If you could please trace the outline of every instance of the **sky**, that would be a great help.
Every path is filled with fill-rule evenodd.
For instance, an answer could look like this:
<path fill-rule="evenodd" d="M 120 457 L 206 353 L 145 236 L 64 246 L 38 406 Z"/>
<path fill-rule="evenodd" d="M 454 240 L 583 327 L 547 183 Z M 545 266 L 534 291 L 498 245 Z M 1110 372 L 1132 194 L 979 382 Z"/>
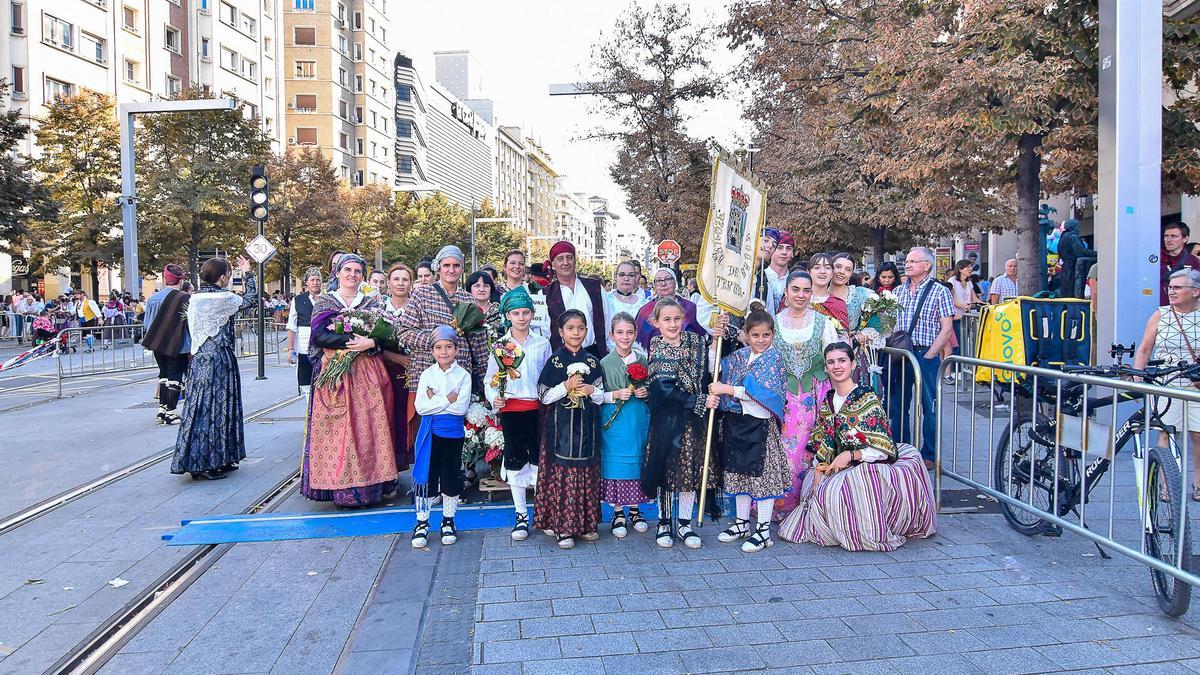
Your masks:
<path fill-rule="evenodd" d="M 578 139 L 607 121 L 590 113 L 586 97 L 548 96 L 549 84 L 577 82 L 594 44 L 608 31 L 621 13 L 634 4 L 631 0 L 468 0 L 429 2 L 391 1 L 392 47 L 410 57 L 425 82 L 434 82 L 433 51 L 468 49 L 487 71 L 489 95 L 495 102 L 496 123 L 521 126 L 526 136 L 534 138 L 551 157 L 555 170 L 566 176 L 567 190 L 609 197 L 612 210 L 622 216 L 621 223 L 637 222 L 626 210 L 624 193 L 611 179 L 607 168 L 615 156 L 615 144 Z M 742 146 L 747 135 L 747 125 L 740 119 L 741 101 L 734 95 L 696 112 L 688 127 L 695 136 L 713 137 L 730 149 Z M 719 20 L 725 16 L 727 0 L 691 0 L 693 18 L 710 17 Z M 725 71 L 733 67 L 737 58 L 721 42 L 713 64 Z"/>

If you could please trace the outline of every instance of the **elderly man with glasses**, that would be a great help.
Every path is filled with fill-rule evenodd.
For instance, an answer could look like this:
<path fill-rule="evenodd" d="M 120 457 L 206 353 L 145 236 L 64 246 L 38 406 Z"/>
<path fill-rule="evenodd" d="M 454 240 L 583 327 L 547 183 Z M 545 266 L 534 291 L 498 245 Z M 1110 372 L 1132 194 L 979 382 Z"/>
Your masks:
<path fill-rule="evenodd" d="M 1181 269 L 1170 274 L 1166 285 L 1168 304 L 1161 307 L 1151 315 L 1135 355 L 1134 368 L 1145 368 L 1151 358 L 1161 359 L 1169 363 L 1200 361 L 1200 293 L 1200 272 L 1192 269 Z M 1159 410 L 1166 409 L 1162 416 L 1163 423 L 1174 428 L 1178 434 L 1183 432 L 1185 409 L 1187 414 L 1188 441 L 1192 452 L 1192 499 L 1200 502 L 1200 468 L 1196 467 L 1200 459 L 1200 406 L 1176 400 L 1167 405 L 1167 400 L 1160 400 L 1157 405 Z M 1169 385 L 1188 390 L 1195 385 L 1192 381 L 1183 379 L 1172 381 Z M 1166 445 L 1166 438 L 1158 440 L 1161 444 Z M 1095 473 L 1089 468 L 1089 475 Z"/>
<path fill-rule="evenodd" d="M 935 259 L 932 251 L 925 247 L 914 247 L 908 254 L 904 264 L 905 282 L 894 292 L 902 308 L 897 324 L 897 331 L 907 331 L 911 338 L 912 352 L 916 359 L 921 376 L 921 402 L 922 418 L 920 451 L 927 468 L 932 468 L 935 459 L 936 435 L 936 396 L 937 376 L 941 361 L 941 350 L 953 333 L 954 308 L 950 291 L 936 281 L 932 273 Z M 898 441 L 911 443 L 914 426 L 910 412 L 914 395 L 914 376 L 911 363 L 905 358 L 902 367 L 891 367 L 888 386 L 889 410 L 893 433 Z"/>

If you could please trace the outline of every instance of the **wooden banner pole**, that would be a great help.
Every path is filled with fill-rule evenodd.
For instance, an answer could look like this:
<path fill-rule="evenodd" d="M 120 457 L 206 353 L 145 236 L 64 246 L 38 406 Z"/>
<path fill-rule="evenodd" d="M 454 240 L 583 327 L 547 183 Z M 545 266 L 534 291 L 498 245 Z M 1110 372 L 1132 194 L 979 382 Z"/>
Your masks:
<path fill-rule="evenodd" d="M 706 494 L 709 471 L 709 465 L 716 409 L 709 409 L 702 467 L 701 481 L 698 505 L 698 526 L 703 526 Z M 713 371 L 713 382 L 719 381 L 721 359 L 720 358 L 723 340 L 723 336 L 718 336 L 715 345 L 715 365 Z"/>

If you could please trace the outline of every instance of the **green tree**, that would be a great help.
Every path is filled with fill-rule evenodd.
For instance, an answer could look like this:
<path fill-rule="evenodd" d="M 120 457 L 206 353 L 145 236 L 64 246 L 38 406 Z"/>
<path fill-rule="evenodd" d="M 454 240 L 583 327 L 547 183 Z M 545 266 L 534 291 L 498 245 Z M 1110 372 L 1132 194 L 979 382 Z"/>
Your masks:
<path fill-rule="evenodd" d="M 235 110 L 143 115 L 136 145 L 139 176 L 137 189 L 140 221 L 148 224 L 143 265 L 151 269 L 165 262 L 184 258 L 194 279 L 198 271 L 200 249 L 217 246 L 233 251 L 238 250 L 257 233 L 248 216 L 248 182 L 252 165 L 265 163 L 269 152 L 269 140 L 262 133 L 256 120 L 247 118 L 245 105 L 241 104 Z M 191 89 L 180 95 L 182 99 L 206 98 L 199 89 Z"/>
<path fill-rule="evenodd" d="M 79 266 L 88 270 L 91 280 L 91 297 L 99 296 L 99 264 L 112 265 L 120 256 L 120 243 L 114 235 L 120 224 L 120 209 L 114 200 L 120 191 L 120 143 L 113 99 L 107 95 L 83 88 L 78 95 L 56 98 L 46 106 L 46 113 L 38 121 L 35 138 L 43 154 L 31 163 L 62 209 L 57 221 L 38 224 L 39 238 L 49 253 L 51 265 Z"/>
<path fill-rule="evenodd" d="M 288 151 L 272 157 L 267 169 L 270 188 L 270 214 L 265 227 L 266 236 L 278 247 L 279 253 L 271 262 L 272 271 L 277 272 L 285 292 L 289 292 L 291 279 L 310 265 L 324 267 L 330 254 L 328 241 L 338 241 L 348 217 L 345 203 L 339 196 L 339 180 L 329 161 L 320 151 L 307 147 L 299 151 Z"/>
<path fill-rule="evenodd" d="M 29 134 L 29 126 L 23 121 L 20 109 L 8 109 L 10 85 L 6 79 L 0 78 L 0 101 L 4 102 L 5 108 L 0 115 L 0 249 L 10 253 L 20 251 L 27 247 L 34 248 L 30 230 L 31 221 L 52 221 L 56 219 L 58 210 L 49 189 L 40 181 L 33 178 L 26 162 L 19 158 L 15 152 L 17 145 Z"/>
<path fill-rule="evenodd" d="M 346 250 L 356 252 L 369 261 L 375 260 L 375 251 L 382 249 L 385 236 L 394 226 L 397 216 L 391 189 L 385 184 L 373 183 L 353 188 L 343 182 L 341 189 L 341 201 L 345 205 L 346 217 L 338 240 Z"/>
<path fill-rule="evenodd" d="M 422 199 L 407 197 L 402 201 L 394 230 L 385 242 L 384 249 L 387 259 L 412 265 L 425 256 L 433 256 L 443 245 L 452 244 L 461 247 L 470 268 L 471 240 L 470 211 L 453 203 L 441 192 Z M 480 266 L 487 264 L 499 265 L 508 251 L 523 248 L 524 242 L 520 234 L 507 223 L 478 223 L 476 227 L 476 254 Z M 494 208 L 486 198 L 476 213 L 478 218 L 496 217 Z"/>

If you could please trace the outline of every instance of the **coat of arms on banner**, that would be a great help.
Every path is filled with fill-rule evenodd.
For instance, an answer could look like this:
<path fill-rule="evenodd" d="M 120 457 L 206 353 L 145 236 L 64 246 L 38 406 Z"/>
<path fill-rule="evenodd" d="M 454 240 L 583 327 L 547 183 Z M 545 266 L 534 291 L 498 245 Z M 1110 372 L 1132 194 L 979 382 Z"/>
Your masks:
<path fill-rule="evenodd" d="M 697 279 L 698 290 L 706 300 L 721 310 L 740 316 L 745 314 L 751 298 L 755 258 L 765 220 L 766 187 L 742 165 L 722 151 L 714 161 L 709 213 L 701 249 Z"/>
<path fill-rule="evenodd" d="M 727 233 L 727 247 L 735 251 L 741 251 L 745 237 L 748 214 L 749 198 L 739 187 L 734 186 L 729 195 Z"/>

